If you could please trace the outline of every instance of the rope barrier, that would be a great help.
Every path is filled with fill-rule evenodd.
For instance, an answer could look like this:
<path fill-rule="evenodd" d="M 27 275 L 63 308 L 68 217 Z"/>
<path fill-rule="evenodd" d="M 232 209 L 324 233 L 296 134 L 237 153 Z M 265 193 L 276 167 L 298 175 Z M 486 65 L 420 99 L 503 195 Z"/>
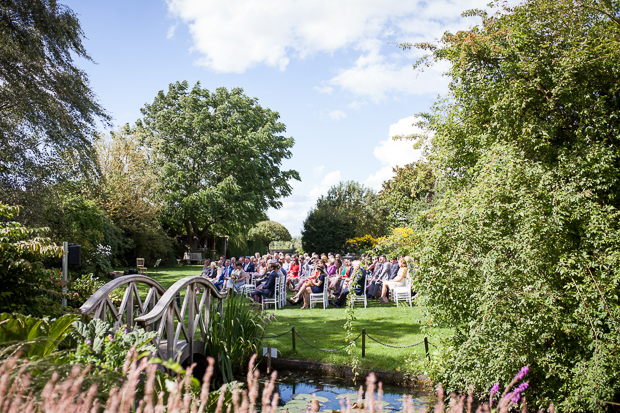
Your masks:
<path fill-rule="evenodd" d="M 373 337 L 369 334 L 365 332 L 365 329 L 354 339 L 344 346 L 339 348 L 333 349 L 322 349 L 315 346 L 306 341 L 299 333 L 293 328 L 281 334 L 267 337 L 264 339 L 271 339 L 281 337 L 288 334 L 293 333 L 293 340 L 295 335 L 300 338 L 303 342 L 312 348 L 319 351 L 330 353 L 340 351 L 345 349 L 358 340 L 362 335 L 366 336 L 376 343 L 383 346 L 391 348 L 399 349 L 410 348 L 426 343 L 427 344 L 426 349 L 427 355 L 428 357 L 428 346 L 429 344 L 434 347 L 437 348 L 435 344 L 428 342 L 426 338 L 424 340 L 414 344 L 403 346 L 389 345 L 391 344 L 384 343 Z M 362 344 L 363 350 L 363 354 L 364 352 L 365 342 L 363 338 Z M 295 346 L 293 341 L 293 351 Z M 361 355 L 364 357 L 364 354 Z"/>
<path fill-rule="evenodd" d="M 267 337 L 264 338 L 268 339 L 275 338 L 283 336 L 288 334 L 293 330 L 289 330 L 281 334 L 273 336 Z"/>
<path fill-rule="evenodd" d="M 309 346 L 317 350 L 325 352 L 334 352 L 346 349 L 348 347 L 351 345 L 350 343 L 340 348 L 330 350 L 322 349 L 316 347 L 309 343 L 302 337 L 296 331 L 296 335 L 305 343 Z M 356 340 L 360 338 L 361 334 L 361 332 L 355 339 L 350 342 L 355 342 Z"/>
<path fill-rule="evenodd" d="M 414 344 L 405 346 L 396 346 L 383 343 L 366 333 L 366 336 L 372 340 L 379 344 L 387 347 L 400 349 L 403 348 L 409 348 L 414 347 L 420 345 L 424 343 L 424 341 Z"/>

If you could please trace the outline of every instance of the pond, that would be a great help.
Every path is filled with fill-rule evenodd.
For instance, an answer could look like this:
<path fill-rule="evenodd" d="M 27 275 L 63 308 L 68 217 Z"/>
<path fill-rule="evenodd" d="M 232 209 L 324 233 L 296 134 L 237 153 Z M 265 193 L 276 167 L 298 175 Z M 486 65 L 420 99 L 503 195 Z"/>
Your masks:
<path fill-rule="evenodd" d="M 355 387 L 350 380 L 346 381 L 325 377 L 321 377 L 288 375 L 277 379 L 276 390 L 280 396 L 280 411 L 288 410 L 289 413 L 305 413 L 314 393 L 319 404 L 321 412 L 341 411 L 341 402 L 346 402 L 346 396 L 350 395 L 351 403 L 357 403 L 359 387 L 362 381 L 361 379 Z M 434 405 L 436 398 L 432 392 L 417 388 L 409 388 L 390 385 L 384 385 L 382 399 L 383 411 L 397 413 L 403 410 L 408 395 L 412 395 L 415 411 L 425 406 L 427 411 Z M 379 394 L 374 394 L 376 400 Z"/>

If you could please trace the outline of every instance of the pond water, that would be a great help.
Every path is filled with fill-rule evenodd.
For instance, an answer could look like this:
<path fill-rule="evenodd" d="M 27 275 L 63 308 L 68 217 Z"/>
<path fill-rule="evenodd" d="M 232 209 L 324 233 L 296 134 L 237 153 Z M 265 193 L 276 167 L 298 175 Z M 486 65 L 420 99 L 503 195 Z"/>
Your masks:
<path fill-rule="evenodd" d="M 355 387 L 351 380 L 345 381 L 330 378 L 306 377 L 289 375 L 278 379 L 276 390 L 280 396 L 280 411 L 288 410 L 289 413 L 304 413 L 312 399 L 313 393 L 319 403 L 321 412 L 341 411 L 341 401 L 346 402 L 346 396 L 350 395 L 351 403 L 357 402 L 360 381 Z M 412 395 L 415 411 L 424 406 L 428 412 L 437 399 L 431 392 L 420 389 L 401 387 L 390 385 L 384 385 L 382 399 L 383 411 L 396 413 L 402 411 L 408 395 Z M 379 394 L 374 394 L 376 400 Z"/>

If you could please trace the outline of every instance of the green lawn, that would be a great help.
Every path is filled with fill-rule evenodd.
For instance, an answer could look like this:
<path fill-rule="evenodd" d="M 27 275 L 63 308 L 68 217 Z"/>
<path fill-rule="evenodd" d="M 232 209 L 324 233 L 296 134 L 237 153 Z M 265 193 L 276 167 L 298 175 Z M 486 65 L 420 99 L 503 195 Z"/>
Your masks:
<path fill-rule="evenodd" d="M 369 301 L 368 308 L 363 308 L 363 304 L 356 303 L 354 329 L 356 337 L 364 327 L 367 334 L 384 343 L 395 346 L 405 346 L 421 342 L 424 338 L 419 321 L 421 317 L 421 309 L 417 306 L 410 307 L 402 304 L 398 308 L 392 303 L 380 305 L 375 301 Z M 322 349 L 335 349 L 343 346 L 346 333 L 343 327 L 345 320 L 345 310 L 329 306 L 326 310 L 319 308 L 302 310 L 298 307 L 288 305 L 276 311 L 270 310 L 277 317 L 268 330 L 268 335 L 281 334 L 294 326 L 299 335 L 312 345 Z M 355 352 L 360 359 L 362 368 L 387 371 L 403 371 L 405 358 L 424 358 L 424 345 L 403 349 L 396 349 L 379 345 L 366 336 L 366 357 L 361 359 L 361 337 L 356 342 Z M 345 351 L 327 353 L 313 349 L 296 337 L 296 351 L 292 352 L 292 343 L 291 334 L 271 340 L 273 346 L 278 348 L 284 358 L 295 358 L 350 366 L 351 360 Z M 427 328 L 426 332 L 430 343 L 439 344 L 439 339 L 451 334 L 450 329 Z M 431 355 L 436 350 L 430 345 Z"/>
<path fill-rule="evenodd" d="M 368 308 L 363 308 L 363 304 L 356 303 L 354 327 L 355 335 L 359 334 L 362 328 L 366 328 L 366 333 L 384 343 L 396 346 L 404 346 L 421 342 L 426 334 L 432 344 L 439 345 L 439 339 L 451 334 L 451 330 L 444 328 L 427 328 L 423 333 L 420 322 L 422 312 L 419 306 L 410 307 L 403 303 L 398 308 L 392 303 L 381 305 L 375 300 L 368 302 Z M 275 314 L 276 319 L 268 328 L 268 335 L 276 335 L 286 332 L 294 325 L 297 332 L 307 341 L 314 346 L 323 349 L 331 349 L 343 347 L 346 333 L 343 327 L 345 320 L 345 311 L 331 306 L 324 310 L 320 307 L 301 310 L 299 306 L 286 305 L 283 309 L 274 310 L 270 305 L 268 312 Z M 360 357 L 362 368 L 387 371 L 403 371 L 406 358 L 424 358 L 424 345 L 403 349 L 395 349 L 379 345 L 367 337 L 366 342 L 366 358 L 361 358 L 361 337 L 356 343 L 355 353 Z M 326 353 L 311 348 L 297 337 L 296 342 L 296 352 L 292 351 L 291 333 L 268 342 L 280 351 L 281 357 L 302 359 L 350 366 L 351 360 L 345 351 Z M 157 273 L 150 267 L 147 274 L 160 283 L 166 290 L 179 279 L 187 276 L 200 275 L 203 265 L 186 265 L 158 269 Z M 142 295 L 146 295 L 146 288 L 140 288 Z M 436 349 L 431 345 L 431 356 Z M 119 267 L 119 272 L 126 269 Z"/>

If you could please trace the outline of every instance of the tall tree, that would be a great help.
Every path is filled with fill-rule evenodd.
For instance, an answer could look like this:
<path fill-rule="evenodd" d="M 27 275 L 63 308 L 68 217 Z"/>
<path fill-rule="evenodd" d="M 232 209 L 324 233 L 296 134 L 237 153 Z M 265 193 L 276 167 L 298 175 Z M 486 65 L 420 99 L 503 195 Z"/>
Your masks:
<path fill-rule="evenodd" d="M 108 123 L 110 118 L 98 103 L 89 85 L 86 73 L 75 65 L 73 60 L 75 56 L 92 62 L 82 43 L 84 36 L 77 17 L 70 8 L 60 5 L 54 0 L 7 0 L 0 2 L 0 183 L 4 189 L 24 190 L 47 180 L 53 181 L 63 177 L 74 177 L 94 170 L 94 156 L 92 140 L 98 121 Z"/>
<path fill-rule="evenodd" d="M 265 245 L 268 252 L 270 244 L 274 241 L 290 241 L 292 238 L 287 228 L 281 224 L 273 221 L 268 220 L 266 221 L 261 221 L 249 230 L 248 235 L 248 240 L 258 241 Z"/>
<path fill-rule="evenodd" d="M 161 91 L 152 104 L 147 104 L 142 110 L 144 117 L 136 123 L 146 134 L 145 142 L 153 151 L 153 162 L 161 172 L 161 194 L 164 205 L 163 213 L 166 224 L 184 234 L 191 250 L 195 251 L 206 236 L 217 234 L 229 234 L 248 227 L 261 220 L 269 207 L 280 208 L 279 199 L 291 193 L 290 179 L 300 179 L 297 171 L 280 169 L 282 161 L 291 157 L 294 140 L 280 135 L 285 132 L 285 125 L 278 121 L 279 114 L 259 105 L 257 99 L 247 97 L 240 88 L 229 90 L 219 87 L 214 93 L 202 88 L 198 82 L 191 90 L 186 81 L 170 84 L 167 94 Z"/>
<path fill-rule="evenodd" d="M 448 98 L 437 103 L 426 117 L 430 149 L 429 158 L 447 188 L 446 196 L 435 210 L 431 229 L 413 246 L 419 266 L 415 289 L 435 320 L 455 327 L 436 376 L 452 389 L 473 385 L 485 393 L 497 380 L 506 384 L 523 365 L 530 364 L 528 399 L 530 410 L 545 407 L 551 401 L 565 411 L 602 411 L 619 396 L 620 346 L 620 213 L 620 117 L 620 5 L 617 1 L 530 0 L 510 9 L 501 2 L 495 15 L 480 10 L 467 13 L 482 17 L 482 25 L 454 34 L 446 33 L 440 42 L 420 45 L 431 52 L 430 59 L 450 62 L 452 80 Z"/>
<path fill-rule="evenodd" d="M 317 209 L 330 208 L 341 210 L 346 212 L 348 216 L 353 217 L 354 232 L 355 236 L 362 236 L 368 234 L 377 237 L 385 235 L 385 228 L 384 221 L 385 211 L 381 208 L 377 202 L 377 195 L 374 190 L 354 181 L 345 181 L 333 186 L 329 189 L 327 194 L 318 198 L 316 206 Z"/>
<path fill-rule="evenodd" d="M 311 210 L 303 224 L 302 237 L 302 247 L 304 251 L 321 253 L 336 252 L 346 252 L 346 241 L 351 238 L 355 237 L 355 216 L 348 211 L 330 206 L 323 206 L 322 208 L 317 207 Z"/>

